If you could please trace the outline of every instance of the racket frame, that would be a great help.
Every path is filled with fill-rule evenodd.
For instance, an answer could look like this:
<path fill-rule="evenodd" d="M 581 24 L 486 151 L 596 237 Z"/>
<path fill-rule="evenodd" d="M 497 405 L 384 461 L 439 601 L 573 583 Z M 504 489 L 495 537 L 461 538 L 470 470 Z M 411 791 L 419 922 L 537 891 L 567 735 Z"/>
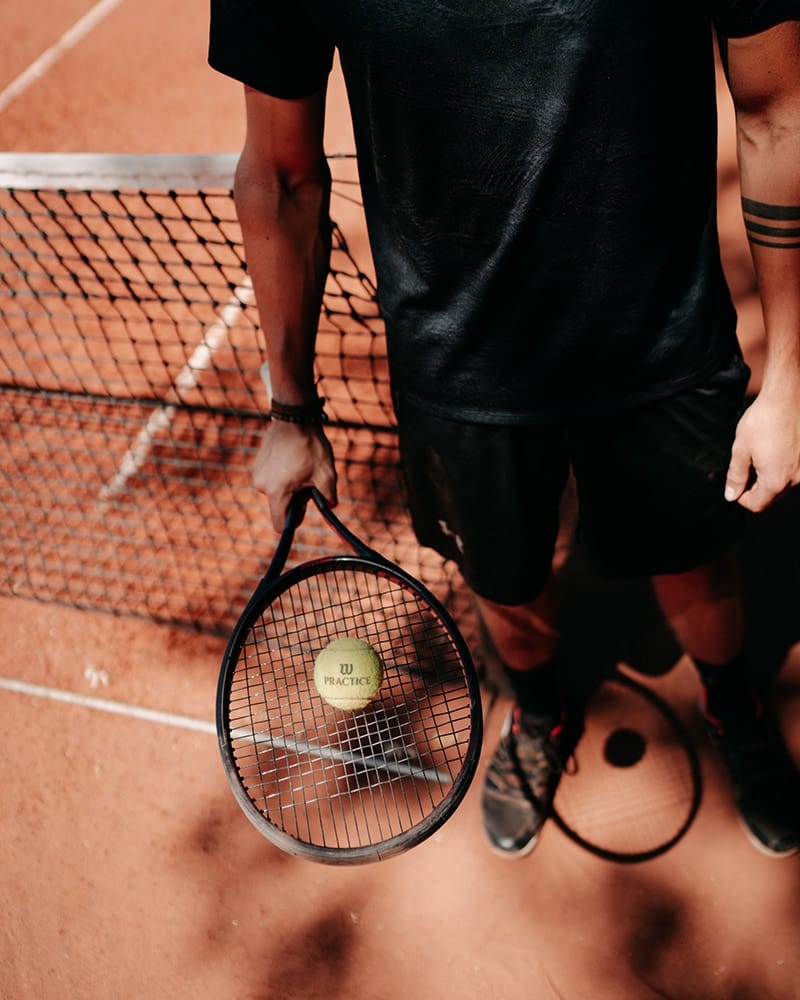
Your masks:
<path fill-rule="evenodd" d="M 254 592 L 230 636 L 223 658 L 217 687 L 216 724 L 220 752 L 226 775 L 235 797 L 246 816 L 260 833 L 288 854 L 333 865 L 351 865 L 386 859 L 398 855 L 429 838 L 453 813 L 463 799 L 475 775 L 482 747 L 483 727 L 480 686 L 469 649 L 453 618 L 438 598 L 413 576 L 366 545 L 335 516 L 320 493 L 314 488 L 297 492 L 290 503 L 285 525 L 269 567 Z M 302 580 L 331 571 L 364 571 L 398 584 L 427 604 L 443 626 L 461 662 L 470 704 L 470 735 L 461 766 L 445 796 L 421 821 L 402 833 L 373 844 L 339 847 L 310 844 L 288 833 L 275 824 L 255 805 L 239 777 L 228 716 L 231 687 L 240 654 L 254 623 L 271 603 Z M 296 530 L 301 522 L 309 499 L 313 499 L 322 516 L 340 537 L 355 550 L 355 554 L 330 555 L 308 560 L 282 573 Z M 262 739 L 272 743 L 266 733 Z"/>

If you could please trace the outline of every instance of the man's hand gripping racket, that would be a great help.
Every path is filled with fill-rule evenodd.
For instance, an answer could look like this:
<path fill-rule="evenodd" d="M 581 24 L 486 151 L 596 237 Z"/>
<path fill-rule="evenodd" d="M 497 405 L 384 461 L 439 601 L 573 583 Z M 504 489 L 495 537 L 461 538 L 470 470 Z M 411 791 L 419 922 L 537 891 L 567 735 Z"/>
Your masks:
<path fill-rule="evenodd" d="M 259 831 L 286 852 L 330 864 L 353 864 L 388 858 L 418 844 L 439 828 L 461 802 L 475 773 L 482 741 L 482 717 L 478 681 L 467 646 L 445 608 L 420 582 L 366 546 L 339 521 L 316 488 L 295 494 L 273 560 L 231 635 L 222 663 L 217 696 L 217 729 L 224 767 L 238 802 Z M 328 524 L 355 553 L 318 558 L 282 572 L 310 498 Z"/>

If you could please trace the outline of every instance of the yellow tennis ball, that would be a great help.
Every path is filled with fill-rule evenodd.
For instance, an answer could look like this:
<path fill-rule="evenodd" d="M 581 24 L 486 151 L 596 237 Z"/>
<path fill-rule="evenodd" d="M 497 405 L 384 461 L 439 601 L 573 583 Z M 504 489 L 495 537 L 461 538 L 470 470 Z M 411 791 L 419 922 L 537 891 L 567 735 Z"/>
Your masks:
<path fill-rule="evenodd" d="M 317 656 L 314 668 L 314 684 L 322 698 L 336 708 L 348 711 L 354 711 L 363 708 L 377 695 L 383 681 L 383 669 L 380 657 L 371 645 L 355 637 L 341 637 L 331 641 Z"/>

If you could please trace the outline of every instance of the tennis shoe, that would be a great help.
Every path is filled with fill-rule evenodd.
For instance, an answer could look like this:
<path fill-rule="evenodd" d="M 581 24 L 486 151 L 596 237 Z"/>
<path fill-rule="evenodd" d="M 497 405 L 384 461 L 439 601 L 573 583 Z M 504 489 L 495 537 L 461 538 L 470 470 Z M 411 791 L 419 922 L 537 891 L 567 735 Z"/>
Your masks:
<path fill-rule="evenodd" d="M 754 698 L 747 697 L 735 706 L 726 710 L 723 717 L 716 717 L 704 708 L 703 716 L 708 732 L 717 749 L 731 781 L 734 801 L 741 820 L 753 844 L 763 852 L 774 857 L 787 857 L 800 851 L 800 775 L 783 742 L 776 715 Z"/>
<path fill-rule="evenodd" d="M 483 827 L 492 847 L 506 857 L 521 857 L 533 851 L 545 822 L 552 810 L 552 805 L 559 782 L 583 730 L 583 723 L 564 715 L 557 719 L 534 716 L 515 706 L 506 719 L 497 748 L 487 769 L 481 800 Z"/>

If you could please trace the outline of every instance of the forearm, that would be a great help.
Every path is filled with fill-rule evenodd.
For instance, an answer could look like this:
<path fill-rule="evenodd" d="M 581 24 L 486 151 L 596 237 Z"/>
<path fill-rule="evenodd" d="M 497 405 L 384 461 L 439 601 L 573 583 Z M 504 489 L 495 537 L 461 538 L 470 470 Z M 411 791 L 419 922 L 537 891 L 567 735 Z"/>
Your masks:
<path fill-rule="evenodd" d="M 242 230 L 245 254 L 265 339 L 273 396 L 282 402 L 293 404 L 307 403 L 314 398 L 314 349 L 322 296 L 329 265 L 330 247 L 329 197 L 330 176 L 323 156 L 314 170 L 293 175 L 276 167 L 267 171 L 245 147 L 237 168 L 234 189 L 237 211 Z"/>

